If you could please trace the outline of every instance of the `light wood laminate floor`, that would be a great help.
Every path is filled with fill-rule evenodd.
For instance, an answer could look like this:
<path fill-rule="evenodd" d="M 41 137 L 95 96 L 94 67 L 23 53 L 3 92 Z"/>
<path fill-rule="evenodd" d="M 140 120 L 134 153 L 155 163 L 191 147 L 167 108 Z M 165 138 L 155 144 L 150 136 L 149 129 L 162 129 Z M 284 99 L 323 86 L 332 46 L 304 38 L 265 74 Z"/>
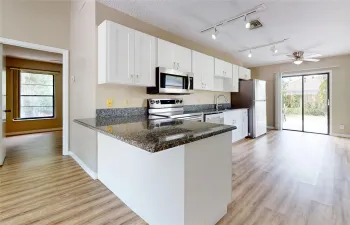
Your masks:
<path fill-rule="evenodd" d="M 227 215 L 217 225 L 281 224 L 298 225 L 346 225 L 350 224 L 350 139 L 338 138 L 321 135 L 310 134 L 288 131 L 271 131 L 265 136 L 255 140 L 247 139 L 233 145 L 232 151 L 233 185 L 232 191 L 233 201 L 229 206 Z M 134 213 L 98 181 L 92 180 L 70 156 L 61 156 L 62 143 L 61 132 L 12 137 L 6 139 L 8 154 L 4 166 L 0 167 L 0 224 L 129 224 L 142 225 L 147 224 Z"/>

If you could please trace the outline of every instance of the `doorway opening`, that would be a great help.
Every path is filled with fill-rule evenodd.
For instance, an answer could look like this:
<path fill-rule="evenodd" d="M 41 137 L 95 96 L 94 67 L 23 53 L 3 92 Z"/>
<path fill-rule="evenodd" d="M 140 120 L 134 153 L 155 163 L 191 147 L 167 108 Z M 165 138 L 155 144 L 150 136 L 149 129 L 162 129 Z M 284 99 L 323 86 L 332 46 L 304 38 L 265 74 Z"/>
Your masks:
<path fill-rule="evenodd" d="M 281 84 L 282 106 L 282 129 L 296 131 L 329 135 L 330 131 L 330 110 L 329 79 L 329 73 L 316 73 L 314 74 L 283 76 Z"/>
<path fill-rule="evenodd" d="M 0 67 L 2 71 L 1 89 L 2 95 L 0 106 L 0 111 L 2 111 L 2 123 L 0 123 L 0 167 L 4 164 L 6 156 L 6 148 L 4 144 L 4 136 L 10 136 L 31 133 L 46 132 L 50 131 L 52 135 L 58 136 L 59 143 L 58 148 L 61 155 L 68 155 L 69 135 L 69 54 L 68 50 L 41 45 L 0 37 Z M 6 102 L 7 96 L 10 92 L 7 92 L 7 74 L 11 74 L 13 99 L 9 102 L 13 104 L 11 110 Z M 49 61 L 44 63 L 52 65 L 59 65 L 59 70 L 55 66 L 48 68 L 38 68 L 30 66 L 40 61 L 45 61 L 48 55 Z M 12 113 L 11 122 L 23 122 L 20 127 L 12 127 L 11 130 L 6 131 L 6 119 Z M 11 52 L 16 55 L 4 54 L 4 47 L 10 47 Z M 33 135 L 30 137 L 41 136 L 46 137 L 51 140 L 50 135 Z M 12 140 L 23 140 L 27 138 L 18 136 Z M 40 120 L 46 121 L 39 126 L 36 122 Z M 61 85 L 61 94 L 58 90 L 60 89 L 57 85 Z M 13 58 L 7 62 L 8 56 Z M 20 67 L 16 64 L 21 60 Z M 55 56 L 53 59 L 49 56 Z M 9 64 L 16 62 L 15 64 Z"/>

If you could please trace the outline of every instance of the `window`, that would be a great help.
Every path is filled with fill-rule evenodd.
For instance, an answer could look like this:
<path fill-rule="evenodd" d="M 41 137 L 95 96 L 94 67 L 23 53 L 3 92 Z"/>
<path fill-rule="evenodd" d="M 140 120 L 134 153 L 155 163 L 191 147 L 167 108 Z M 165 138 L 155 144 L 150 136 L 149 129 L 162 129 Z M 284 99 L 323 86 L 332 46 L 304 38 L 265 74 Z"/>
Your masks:
<path fill-rule="evenodd" d="M 19 106 L 19 119 L 49 118 L 53 118 L 55 110 L 54 107 L 54 75 L 49 74 L 45 74 L 25 72 L 21 71 L 20 75 Z"/>

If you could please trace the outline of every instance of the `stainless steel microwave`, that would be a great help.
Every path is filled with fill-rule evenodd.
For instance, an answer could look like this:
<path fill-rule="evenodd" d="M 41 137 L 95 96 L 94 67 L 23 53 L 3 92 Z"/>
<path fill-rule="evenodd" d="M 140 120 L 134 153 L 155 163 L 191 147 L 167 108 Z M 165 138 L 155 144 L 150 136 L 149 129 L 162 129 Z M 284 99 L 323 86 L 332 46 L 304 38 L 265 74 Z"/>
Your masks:
<path fill-rule="evenodd" d="M 154 87 L 147 87 L 147 93 L 150 94 L 169 94 L 178 95 L 189 94 L 194 93 L 193 88 L 194 82 L 193 84 L 194 78 L 193 73 L 187 72 L 182 72 L 177 70 L 164 68 L 162 67 L 157 67 L 156 70 L 156 86 Z"/>

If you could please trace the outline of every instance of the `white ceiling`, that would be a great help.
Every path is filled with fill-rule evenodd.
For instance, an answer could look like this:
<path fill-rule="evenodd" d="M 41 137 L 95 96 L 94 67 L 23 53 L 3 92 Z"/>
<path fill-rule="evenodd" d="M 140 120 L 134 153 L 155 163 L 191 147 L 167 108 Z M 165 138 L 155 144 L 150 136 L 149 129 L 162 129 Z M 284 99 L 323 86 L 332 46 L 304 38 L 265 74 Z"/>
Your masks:
<path fill-rule="evenodd" d="M 11 57 L 39 61 L 54 63 L 62 64 L 62 55 L 60 54 L 42 51 L 25 48 L 14 46 L 8 45 L 4 45 L 4 55 Z"/>
<path fill-rule="evenodd" d="M 287 59 L 286 55 L 298 50 L 305 50 L 306 54 L 309 52 L 322 54 L 323 57 L 350 53 L 350 0 L 267 0 L 263 2 L 259 0 L 132 0 L 97 0 L 102 3 L 139 19 L 184 37 L 226 52 L 230 53 L 248 67 L 278 63 Z M 223 20 L 239 15 L 262 3 L 268 7 L 265 11 L 252 15 L 250 19 L 259 18 L 263 24 L 263 28 L 251 31 L 245 28 L 243 20 L 236 21 L 226 25 L 220 32 L 220 37 L 215 41 L 211 39 L 211 32 L 201 34 L 200 31 Z M 291 38 L 286 42 L 276 46 L 279 50 L 278 56 L 273 56 L 269 47 L 253 51 L 253 58 L 248 58 L 247 53 L 238 53 L 239 50 L 278 41 L 286 38 Z"/>

